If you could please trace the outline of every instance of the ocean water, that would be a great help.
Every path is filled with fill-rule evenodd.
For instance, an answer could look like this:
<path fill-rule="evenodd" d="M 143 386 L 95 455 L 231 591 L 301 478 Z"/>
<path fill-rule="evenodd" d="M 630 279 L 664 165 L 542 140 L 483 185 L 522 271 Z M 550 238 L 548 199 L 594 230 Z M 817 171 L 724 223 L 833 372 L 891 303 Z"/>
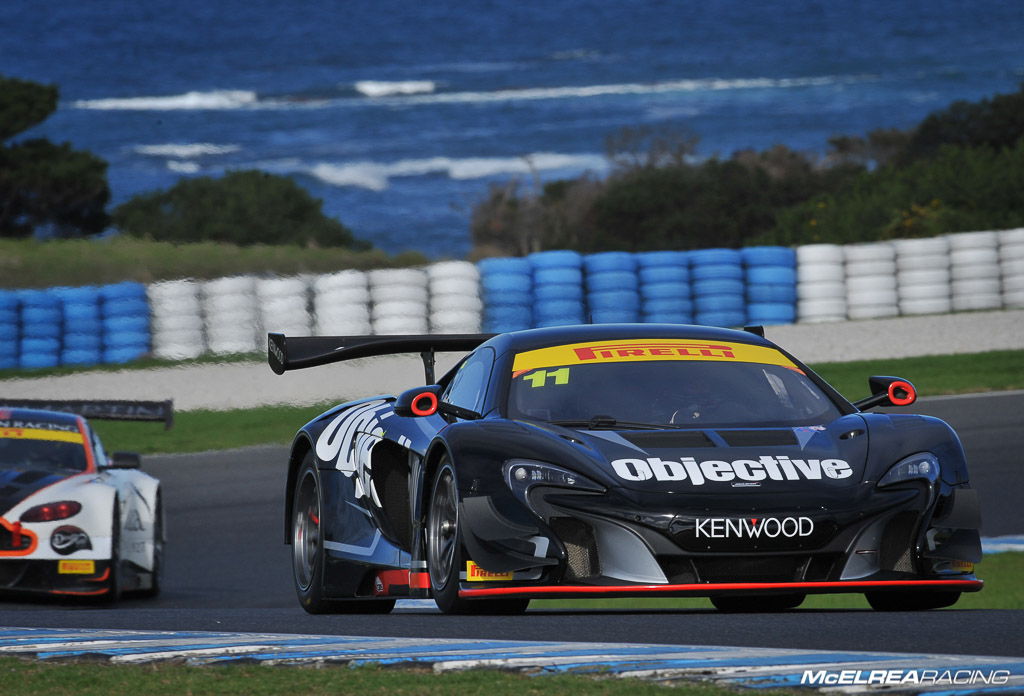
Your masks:
<path fill-rule="evenodd" d="M 141 192 L 167 188 L 184 176 L 217 176 L 230 169 L 255 168 L 292 176 L 359 236 L 390 252 L 414 248 L 433 258 L 460 257 L 470 249 L 469 214 L 491 185 L 517 178 L 526 191 L 554 178 L 606 172 L 605 140 L 627 126 L 686 128 L 699 138 L 698 154 L 727 156 L 737 150 L 782 145 L 824 153 L 829 136 L 908 127 L 957 99 L 973 100 L 1015 90 L 1024 79 L 1024 3 L 1019 0 L 907 0 L 900 2 L 811 2 L 724 0 L 585 0 L 496 2 L 245 0 L 148 0 L 144 2 L 53 0 L 4 3 L 0 73 L 60 86 L 59 112 L 29 133 L 90 150 L 106 160 L 115 204 Z"/>

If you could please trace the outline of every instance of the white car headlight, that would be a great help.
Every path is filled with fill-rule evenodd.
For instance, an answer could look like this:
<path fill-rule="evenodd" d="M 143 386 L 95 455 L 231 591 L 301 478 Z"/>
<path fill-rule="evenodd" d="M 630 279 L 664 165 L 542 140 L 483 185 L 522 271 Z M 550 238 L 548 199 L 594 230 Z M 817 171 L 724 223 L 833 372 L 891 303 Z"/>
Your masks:
<path fill-rule="evenodd" d="M 905 458 L 890 468 L 878 483 L 878 487 L 883 487 L 912 480 L 924 480 L 934 484 L 938 479 L 940 470 L 938 458 L 932 454 L 925 451 Z"/>
<path fill-rule="evenodd" d="M 532 460 L 520 459 L 513 459 L 506 462 L 503 468 L 504 477 L 507 484 L 517 498 L 527 504 L 527 494 L 529 489 L 536 485 L 541 485 L 566 488 L 585 491 L 602 492 L 606 490 L 603 486 L 579 474 L 551 464 Z"/>

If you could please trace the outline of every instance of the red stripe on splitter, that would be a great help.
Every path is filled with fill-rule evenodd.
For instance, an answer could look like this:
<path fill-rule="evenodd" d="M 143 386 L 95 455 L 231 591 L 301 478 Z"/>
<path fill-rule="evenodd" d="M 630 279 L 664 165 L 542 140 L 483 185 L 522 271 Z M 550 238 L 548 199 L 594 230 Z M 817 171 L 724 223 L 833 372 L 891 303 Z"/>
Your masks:
<path fill-rule="evenodd" d="M 724 592 L 779 590 L 858 592 L 875 589 L 896 588 L 936 588 L 966 591 L 976 591 L 982 588 L 983 580 L 892 580 L 859 582 L 851 581 L 791 582 L 773 583 L 708 583 L 692 584 L 603 586 L 597 585 L 587 585 L 496 587 L 473 589 L 460 589 L 458 596 L 468 598 L 509 595 L 553 596 L 564 595 L 622 595 L 667 594 L 675 593 L 702 596 Z"/>

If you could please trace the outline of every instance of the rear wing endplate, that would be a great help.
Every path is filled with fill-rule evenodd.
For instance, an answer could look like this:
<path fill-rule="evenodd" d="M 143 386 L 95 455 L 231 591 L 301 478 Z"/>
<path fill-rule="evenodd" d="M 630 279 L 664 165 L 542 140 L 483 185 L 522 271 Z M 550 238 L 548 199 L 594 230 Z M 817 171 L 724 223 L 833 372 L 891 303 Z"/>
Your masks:
<path fill-rule="evenodd" d="M 421 353 L 427 384 L 434 384 L 434 352 L 469 352 L 490 338 L 495 334 L 451 334 L 289 337 L 279 333 L 268 333 L 268 362 L 272 370 L 279 375 L 287 371 L 312 367 L 358 358 L 407 353 Z"/>
<path fill-rule="evenodd" d="M 0 398 L 0 408 L 17 408 L 45 410 L 72 413 L 93 420 L 151 421 L 164 423 L 166 430 L 173 426 L 173 400 L 157 401 L 122 400 L 65 400 L 21 399 L 13 400 Z"/>

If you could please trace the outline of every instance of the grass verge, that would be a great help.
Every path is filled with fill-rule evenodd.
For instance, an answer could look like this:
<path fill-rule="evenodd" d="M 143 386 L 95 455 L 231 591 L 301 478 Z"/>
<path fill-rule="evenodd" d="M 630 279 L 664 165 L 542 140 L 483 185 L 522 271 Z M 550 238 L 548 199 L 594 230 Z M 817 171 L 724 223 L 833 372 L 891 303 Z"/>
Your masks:
<path fill-rule="evenodd" d="M 191 411 L 177 413 L 175 426 L 170 432 L 155 424 L 102 422 L 94 423 L 109 449 L 136 451 L 144 454 L 204 451 L 259 444 L 288 443 L 298 428 L 332 404 L 321 404 L 312 406 L 275 406 L 227 411 Z M 911 380 L 923 395 L 948 394 L 1024 388 L 1024 350 L 1018 351 L 999 351 L 975 354 L 824 364 L 811 366 L 850 400 L 855 400 L 868 395 L 867 376 L 881 374 L 894 374 Z"/>
<path fill-rule="evenodd" d="M 393 257 L 379 250 L 357 252 L 338 247 L 317 248 L 294 245 L 260 245 L 242 246 L 212 242 L 176 244 L 118 236 L 99 240 L 80 239 L 39 242 L 34 240 L 0 240 L 0 277 L 5 288 L 38 288 L 101 284 L 132 280 L 146 283 L 165 279 L 190 278 L 207 279 L 240 274 L 290 275 L 300 273 L 323 273 L 352 268 L 363 269 L 417 265 L 427 263 L 426 257 L 416 252 L 407 252 Z"/>
<path fill-rule="evenodd" d="M 620 679 L 571 675 L 548 675 L 536 677 L 490 670 L 475 670 L 437 674 L 425 668 L 398 669 L 367 666 L 352 668 L 331 667 L 322 669 L 241 665 L 198 667 L 168 664 L 150 665 L 119 665 L 39 662 L 0 656 L 0 682 L 5 696 L 115 696 L 134 694 L 161 696 L 322 696 L 329 694 L 359 694 L 363 696 L 422 696 L 459 694 L 463 696 L 550 696 L 586 694 L 596 696 L 640 695 L 711 696 L 735 696 L 736 690 L 707 684 L 675 682 L 672 692 L 665 692 L 665 686 L 636 679 Z M 761 696 L 792 696 L 796 690 L 758 690 Z"/>
<path fill-rule="evenodd" d="M 985 581 L 985 588 L 979 592 L 962 594 L 960 599 L 951 610 L 977 609 L 1024 610 L 1024 589 L 1018 580 L 1024 572 L 1024 552 L 1007 552 L 986 555 L 976 569 L 977 576 Z M 529 608 L 550 610 L 583 608 L 596 609 L 646 610 L 665 609 L 688 610 L 713 608 L 708 598 L 668 598 L 654 599 L 632 598 L 610 599 L 533 600 Z M 800 610 L 826 610 L 869 609 L 869 605 L 862 594 L 837 594 L 833 595 L 810 595 L 800 606 Z"/>

